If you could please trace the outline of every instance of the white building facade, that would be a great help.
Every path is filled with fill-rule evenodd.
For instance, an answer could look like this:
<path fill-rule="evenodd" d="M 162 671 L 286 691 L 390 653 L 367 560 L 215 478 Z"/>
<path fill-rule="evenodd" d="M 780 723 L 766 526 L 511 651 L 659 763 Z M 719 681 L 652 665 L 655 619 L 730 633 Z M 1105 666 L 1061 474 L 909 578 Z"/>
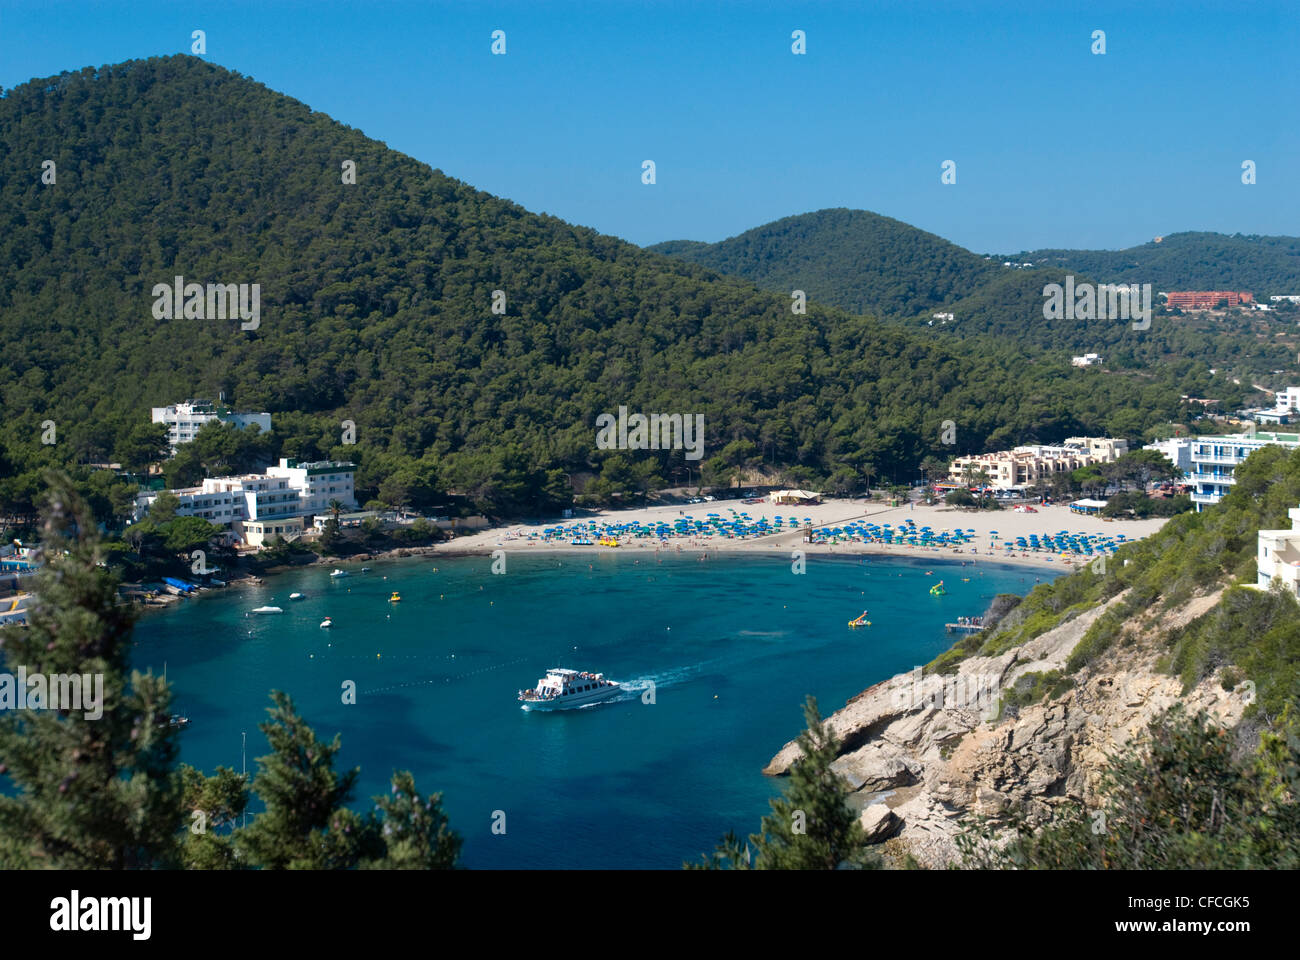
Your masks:
<path fill-rule="evenodd" d="M 269 468 L 266 473 L 205 479 L 200 486 L 170 490 L 179 500 L 177 515 L 198 517 L 220 526 L 228 526 L 238 538 L 255 547 L 282 535 L 289 539 L 301 534 L 307 526 L 305 517 L 329 511 L 329 501 L 336 498 L 348 509 L 355 508 L 354 484 L 355 464 L 329 461 L 298 465 L 294 460 L 282 460 L 280 466 Z M 160 491 L 146 491 L 136 495 L 135 520 L 141 519 L 159 495 Z"/>
<path fill-rule="evenodd" d="M 1171 461 L 1177 470 L 1186 475 L 1191 472 L 1192 465 L 1191 452 L 1194 439 L 1185 437 L 1172 437 L 1143 446 L 1143 449 L 1157 451 Z"/>
<path fill-rule="evenodd" d="M 285 478 L 299 493 L 299 514 L 312 515 L 329 512 L 330 501 L 338 499 L 346 509 L 355 507 L 355 464 L 346 462 L 324 461 L 301 463 L 295 460 L 282 458 L 278 466 L 267 469 L 267 476 Z"/>
<path fill-rule="evenodd" d="M 180 445 L 192 441 L 203 426 L 214 419 L 230 423 L 242 429 L 255 423 L 263 432 L 271 431 L 271 415 L 267 413 L 237 413 L 220 406 L 212 401 L 191 399 L 170 406 L 151 408 L 152 423 L 164 423 L 168 425 L 168 441 L 173 457 Z"/>
<path fill-rule="evenodd" d="M 1269 445 L 1279 445 L 1293 449 L 1300 446 L 1300 435 L 1266 432 L 1262 431 L 1254 434 L 1203 436 L 1194 439 L 1191 450 L 1192 465 L 1188 475 L 1195 488 L 1191 496 L 1198 512 L 1220 501 L 1231 489 L 1235 482 L 1235 469 L 1255 451 Z"/>
<path fill-rule="evenodd" d="M 1257 568 L 1258 572 L 1256 586 L 1260 590 L 1268 590 L 1275 579 L 1280 581 L 1285 589 L 1294 596 L 1300 597 L 1300 506 L 1287 511 L 1292 523 L 1291 529 L 1265 530 L 1261 529 L 1258 534 Z"/>

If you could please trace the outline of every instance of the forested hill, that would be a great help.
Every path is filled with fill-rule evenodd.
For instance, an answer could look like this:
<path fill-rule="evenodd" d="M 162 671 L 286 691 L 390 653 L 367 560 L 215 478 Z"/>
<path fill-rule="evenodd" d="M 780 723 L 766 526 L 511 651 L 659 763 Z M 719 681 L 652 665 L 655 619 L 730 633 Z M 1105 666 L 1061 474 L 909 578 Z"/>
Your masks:
<path fill-rule="evenodd" d="M 718 272 L 745 278 L 765 289 L 786 292 L 802 288 L 809 298 L 859 314 L 910 315 L 952 302 L 995 275 L 1001 267 L 950 242 L 902 222 L 867 211 L 836 208 L 784 218 L 714 244 L 672 240 L 647 249 L 708 266 Z"/>
<path fill-rule="evenodd" d="M 6 266 L 0 285 L 0 508 L 20 509 L 38 494 L 40 467 L 116 460 L 137 467 L 150 457 L 149 407 L 221 393 L 237 409 L 272 412 L 275 429 L 265 456 L 344 457 L 360 462 L 359 486 L 391 503 L 436 504 L 448 488 L 504 515 L 566 503 L 572 478 L 596 472 L 600 494 L 653 487 L 703 465 L 706 479 L 723 480 L 727 468 L 766 464 L 810 483 L 870 464 L 878 477 L 907 479 L 922 456 L 1087 432 L 1136 436 L 1143 428 L 1184 414 L 1180 394 L 1205 395 L 1209 380 L 1201 364 L 1171 365 L 1141 379 L 1117 376 L 1104 389 L 1057 357 L 1027 352 L 1015 343 L 947 342 L 813 304 L 805 315 L 792 315 L 789 298 L 518 207 L 456 181 L 252 80 L 189 56 L 171 56 L 64 74 L 8 90 L 0 101 L 0 253 Z M 634 411 L 705 415 L 705 461 L 686 464 L 681 452 L 612 454 L 595 449 L 595 418 L 624 404 Z M 260 284 L 260 326 L 242 331 L 240 319 L 156 318 L 153 288 L 178 276 L 195 283 Z M 356 445 L 340 445 L 342 420 L 356 422 Z M 957 424 L 957 445 L 940 445 L 944 419 Z M 958 272 L 932 287 L 944 297 L 959 286 Z M 342 183 L 343 162 L 355 160 L 355 184 Z M 42 181 L 45 160 L 55 161 L 53 184 Z M 494 290 L 504 295 L 505 314 L 493 313 Z"/>
<path fill-rule="evenodd" d="M 1087 273 L 1103 283 L 1152 283 L 1155 290 L 1228 290 L 1249 291 L 1259 296 L 1300 293 L 1300 238 L 1285 236 L 1230 235 L 1204 232 L 1175 233 L 1125 250 L 1036 250 L 1006 258 L 1019 262 L 1031 262 L 1038 267 Z"/>

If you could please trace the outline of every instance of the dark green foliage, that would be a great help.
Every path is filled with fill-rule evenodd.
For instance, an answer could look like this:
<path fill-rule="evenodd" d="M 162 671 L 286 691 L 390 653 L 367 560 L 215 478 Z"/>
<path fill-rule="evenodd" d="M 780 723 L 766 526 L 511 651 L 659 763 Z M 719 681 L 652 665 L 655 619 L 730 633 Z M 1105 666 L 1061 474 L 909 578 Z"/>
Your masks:
<path fill-rule="evenodd" d="M 183 858 L 186 869 L 237 869 L 240 865 L 235 855 L 232 834 L 248 804 L 247 787 L 244 776 L 220 765 L 210 778 L 189 765 L 181 764 L 183 788 L 182 806 L 189 818 L 184 836 Z"/>
<path fill-rule="evenodd" d="M 1078 806 L 1063 808 L 1054 821 L 1036 833 L 1015 817 L 1009 825 L 1019 834 L 1000 851 L 989 843 L 995 833 L 988 824 L 958 839 L 967 866 L 978 868 L 1047 869 L 1295 869 L 1300 863 L 1300 742 L 1293 722 L 1284 718 L 1277 732 L 1265 731 L 1256 754 L 1237 757 L 1233 735 L 1209 723 L 1205 715 L 1189 716 L 1180 704 L 1150 724 L 1148 741 L 1133 744 L 1109 762 L 1101 780 L 1099 809 L 1090 812 Z"/>
<path fill-rule="evenodd" d="M 431 869 L 456 867 L 462 840 L 449 828 L 437 794 L 421 799 L 410 773 L 401 770 L 393 774 L 391 797 L 375 797 L 376 810 L 363 816 L 345 806 L 352 799 L 359 768 L 340 773 L 334 770 L 334 759 L 341 745 L 338 735 L 328 744 L 319 739 L 283 692 L 273 690 L 269 721 L 260 725 L 273 751 L 257 760 L 259 769 L 251 787 L 267 808 L 234 834 L 233 848 L 240 864 L 271 869 Z"/>
<path fill-rule="evenodd" d="M 1222 665 L 1233 664 L 1233 669 L 1224 671 L 1224 686 L 1235 677 L 1235 684 L 1247 680 L 1255 686 L 1255 701 L 1249 712 L 1260 712 L 1267 720 L 1277 716 L 1300 695 L 1300 607 L 1295 598 L 1280 588 L 1264 591 L 1238 587 L 1228 591 L 1216 607 L 1188 625 L 1169 633 L 1170 668 L 1189 688 Z"/>
<path fill-rule="evenodd" d="M 252 866 L 274 869 L 345 869 L 356 866 L 364 859 L 380 855 L 371 823 L 344 805 L 352 799 L 359 768 L 340 773 L 333 770 L 333 760 L 341 746 L 338 735 L 328 744 L 318 739 L 310 726 L 297 714 L 289 697 L 280 691 L 273 691 L 270 721 L 259 724 L 273 752 L 257 759 L 259 770 L 251 785 L 267 808 L 236 835 L 236 850 L 243 861 Z"/>
<path fill-rule="evenodd" d="M 1074 371 L 1057 354 L 1025 349 L 1023 331 L 998 342 L 967 343 L 813 305 L 804 316 L 791 313 L 788 290 L 773 294 L 483 194 L 237 74 L 184 55 L 69 73 L 14 88 L 0 98 L 0 145 L 12 169 L 38 171 L 47 155 L 59 163 L 56 186 L 13 175 L 0 181 L 0 330 L 8 347 L 0 357 L 0 511 L 31 512 L 42 466 L 58 462 L 88 485 L 87 461 L 117 460 L 137 468 L 161 442 L 147 409 L 188 397 L 224 394 L 228 405 L 273 414 L 270 436 L 211 425 L 168 466 L 170 481 L 194 480 L 203 471 L 239 470 L 281 457 L 358 461 L 358 498 L 427 509 L 445 504 L 450 490 L 490 516 L 552 515 L 572 501 L 571 476 L 595 474 L 598 503 L 688 479 L 681 452 L 626 451 L 621 465 L 595 446 L 595 417 L 618 410 L 703 413 L 712 483 L 756 463 L 812 487 L 847 465 L 889 482 L 909 480 L 926 455 L 951 456 L 1002 444 L 1118 431 L 1130 436 L 1187 414 L 1181 394 L 1203 395 L 1210 378 L 1174 368 L 1097 387 L 1092 371 Z M 879 295 L 898 304 L 945 302 L 989 269 L 983 259 L 896 224 L 858 251 L 902 277 Z M 238 320 L 154 319 L 152 288 L 178 275 L 190 281 L 261 283 L 261 327 L 241 332 Z M 121 517 L 120 495 L 101 497 L 97 518 Z M 945 418 L 960 424 L 956 448 L 940 443 Z M 358 162 L 358 183 L 339 183 L 344 158 Z M 40 443 L 42 421 L 58 424 L 57 444 Z M 355 421 L 357 444 L 342 445 L 340 423 Z M 492 290 L 506 292 L 506 313 L 491 313 Z"/>
<path fill-rule="evenodd" d="M 1152 498 L 1142 493 L 1130 491 L 1112 494 L 1108 497 L 1106 505 L 1101 511 L 1102 517 L 1127 518 L 1170 517 L 1190 510 L 1193 505 L 1190 497 L 1183 495 L 1166 498 Z"/>
<path fill-rule="evenodd" d="M 1095 276 L 1102 283 L 1152 283 L 1155 290 L 1227 290 L 1255 292 L 1257 299 L 1270 294 L 1290 294 L 1300 286 L 1300 238 L 1284 236 L 1232 235 L 1204 232 L 1183 232 L 1164 236 L 1160 243 L 1152 242 L 1121 250 L 1037 250 L 1005 258 L 1074 273 Z"/>
<path fill-rule="evenodd" d="M 859 314 L 910 315 L 955 301 L 972 288 L 998 273 L 1001 267 L 942 238 L 893 219 L 863 210 L 835 208 L 784 218 L 714 244 L 673 240 L 647 249 L 697 263 L 723 274 L 741 277 L 767 289 L 790 295 L 794 289 L 803 289 L 809 299 Z"/>
<path fill-rule="evenodd" d="M 128 671 L 132 607 L 118 602 L 116 578 L 99 563 L 102 551 L 90 513 L 65 476 L 53 474 L 43 531 L 45 563 L 37 575 L 29 627 L 0 629 L 5 674 L 92 675 L 91 685 L 83 689 L 82 709 L 16 709 L 12 702 L 0 710 L 0 773 L 8 790 L 0 799 L 0 866 L 7 869 L 304 868 L 429 869 L 455 867 L 462 841 L 449 827 L 437 794 L 421 799 L 409 772 L 394 772 L 391 797 L 376 798 L 376 811 L 363 816 L 345 808 L 359 771 L 335 773 L 332 763 L 340 742 L 322 743 L 282 692 L 273 693 L 272 720 L 261 726 L 272 746 L 251 786 L 266 808 L 247 828 L 236 826 L 249 801 L 244 777 L 220 766 L 212 777 L 177 762 L 180 728 L 169 724 L 170 692 L 162 679 Z M 95 697 L 94 675 L 102 676 L 102 700 Z"/>
<path fill-rule="evenodd" d="M 830 209 L 777 220 L 715 244 L 675 241 L 648 248 L 787 295 L 802 288 L 811 300 L 857 313 L 897 319 L 931 337 L 978 338 L 991 350 L 1008 341 L 1051 352 L 1065 368 L 1069 353 L 1100 352 L 1106 368 L 1085 373 L 1109 389 L 1120 371 L 1161 374 L 1179 379 L 1188 395 L 1220 397 L 1229 410 L 1248 393 L 1230 374 L 1270 377 L 1272 369 L 1288 367 L 1300 344 L 1291 314 L 1234 314 L 1225 320 L 1163 311 L 1154 292 L 1184 289 L 1233 289 L 1265 294 L 1293 292 L 1300 272 L 1300 238 L 1182 234 L 1126 251 L 1044 251 L 986 258 L 900 222 L 865 211 Z M 1069 276 L 1080 283 L 1151 283 L 1153 315 L 1149 329 L 1133 330 L 1129 320 L 1045 319 L 1043 287 Z M 1106 426 L 1111 436 L 1133 435 L 1133 419 L 1124 414 Z M 1004 268 L 1005 261 L 1035 263 L 1035 269 Z M 954 315 L 952 322 L 933 318 L 939 308 Z M 1216 367 L 1220 377 L 1212 379 L 1207 368 Z"/>
<path fill-rule="evenodd" d="M 0 710 L 0 769 L 15 792 L 0 798 L 0 866 L 8 868 L 99 869 L 151 868 L 177 865 L 181 786 L 177 771 L 177 730 L 168 725 L 170 693 L 163 679 L 129 670 L 132 609 L 117 602 L 115 578 L 96 563 L 101 557 L 92 516 L 65 476 L 52 475 L 43 529 L 44 565 L 37 575 L 28 628 L 0 628 L 5 673 L 16 675 L 21 667 L 29 675 L 91 675 L 91 685 L 82 690 L 82 710 Z M 102 677 L 101 717 L 91 708 L 96 675 Z"/>
<path fill-rule="evenodd" d="M 846 804 L 851 788 L 830 766 L 839 754 L 840 743 L 828 725 L 823 724 L 814 698 L 808 697 L 803 711 L 808 728 L 797 738 L 802 757 L 789 768 L 789 783 L 782 796 L 769 800 L 772 812 L 763 818 L 760 833 L 750 835 L 748 844 L 742 844 L 733 833 L 727 833 L 713 853 L 697 865 L 685 864 L 688 868 L 719 869 L 780 869 L 801 870 L 880 867 L 880 857 L 866 847 L 866 837 L 857 814 Z"/>
<path fill-rule="evenodd" d="M 1013 684 L 1004 691 L 1000 701 L 997 715 L 999 719 L 1009 716 L 1016 716 L 1021 708 L 1046 700 L 1056 699 L 1074 686 L 1074 681 L 1068 677 L 1064 677 L 1059 669 L 1045 672 L 1033 672 L 1022 674 Z"/>
<path fill-rule="evenodd" d="M 385 855 L 362 866 L 375 869 L 448 869 L 456 867 L 463 839 L 449 828 L 447 819 L 441 808 L 441 793 L 421 799 L 410 772 L 400 771 L 393 775 L 390 795 L 375 797 L 378 812 L 382 818 L 381 832 L 385 842 Z"/>

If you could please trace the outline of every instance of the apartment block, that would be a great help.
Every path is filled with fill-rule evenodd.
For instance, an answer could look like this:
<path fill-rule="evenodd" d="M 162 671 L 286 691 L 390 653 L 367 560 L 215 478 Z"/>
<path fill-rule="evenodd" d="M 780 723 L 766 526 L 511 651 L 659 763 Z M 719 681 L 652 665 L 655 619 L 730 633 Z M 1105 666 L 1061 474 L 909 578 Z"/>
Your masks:
<path fill-rule="evenodd" d="M 191 442 L 206 423 L 216 420 L 232 424 L 242 429 L 255 423 L 263 432 L 271 431 L 271 415 L 267 413 L 241 413 L 232 411 L 210 400 L 189 399 L 170 406 L 151 408 L 152 423 L 164 423 L 168 425 L 168 441 L 173 457 L 180 445 Z"/>
<path fill-rule="evenodd" d="M 1253 434 L 1203 436 L 1194 438 L 1190 453 L 1192 464 L 1188 477 L 1195 487 L 1191 496 L 1199 512 L 1221 500 L 1235 483 L 1235 469 L 1255 451 L 1269 445 L 1279 445 L 1293 449 L 1300 446 L 1300 434 L 1287 434 L 1261 431 Z"/>

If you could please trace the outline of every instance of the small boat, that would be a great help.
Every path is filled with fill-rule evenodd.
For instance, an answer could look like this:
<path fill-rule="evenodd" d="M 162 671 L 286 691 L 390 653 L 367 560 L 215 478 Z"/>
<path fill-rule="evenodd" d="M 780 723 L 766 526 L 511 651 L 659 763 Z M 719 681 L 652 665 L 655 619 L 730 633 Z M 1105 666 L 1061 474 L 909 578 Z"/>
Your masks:
<path fill-rule="evenodd" d="M 364 573 L 366 572 L 370 572 L 371 568 L 367 566 L 363 566 L 360 572 Z"/>
<path fill-rule="evenodd" d="M 327 629 L 332 627 L 332 618 L 327 616 L 319 625 L 321 629 Z"/>
<path fill-rule="evenodd" d="M 861 615 L 853 620 L 848 621 L 848 626 L 851 627 L 870 626 L 871 622 L 865 619 L 868 612 L 864 610 Z"/>
<path fill-rule="evenodd" d="M 296 601 L 304 599 L 304 595 L 299 592 L 295 592 L 290 594 L 289 599 L 292 601 Z"/>
<path fill-rule="evenodd" d="M 348 572 L 340 568 L 336 568 L 328 575 L 332 578 L 344 577 L 348 576 Z"/>
<path fill-rule="evenodd" d="M 517 700 L 521 701 L 521 709 L 527 711 L 538 710 L 543 711 L 569 709 L 610 699 L 618 695 L 623 690 L 620 683 L 604 678 L 603 674 L 563 668 L 551 668 L 533 689 L 519 691 Z"/>
<path fill-rule="evenodd" d="M 254 609 L 250 612 L 253 614 L 278 614 L 283 613 L 282 607 L 266 605 Z"/>
<path fill-rule="evenodd" d="M 170 726 L 181 727 L 188 726 L 191 722 L 190 718 L 180 715 L 171 715 L 168 722 Z"/>
<path fill-rule="evenodd" d="M 400 594 L 395 591 L 391 593 L 389 598 L 389 602 L 400 602 L 401 598 Z"/>

